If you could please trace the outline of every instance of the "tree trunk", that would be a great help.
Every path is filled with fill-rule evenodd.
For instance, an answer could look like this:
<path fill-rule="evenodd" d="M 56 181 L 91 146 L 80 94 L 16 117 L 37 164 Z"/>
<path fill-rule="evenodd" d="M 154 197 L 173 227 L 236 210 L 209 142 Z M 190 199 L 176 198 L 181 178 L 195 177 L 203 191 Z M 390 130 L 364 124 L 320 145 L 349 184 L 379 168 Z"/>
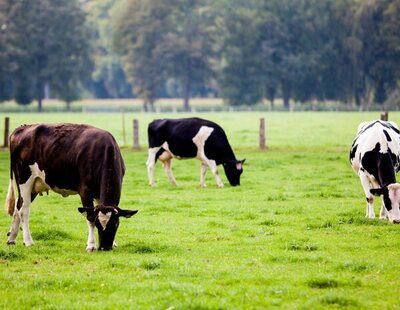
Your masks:
<path fill-rule="evenodd" d="M 41 113 L 42 111 L 42 97 L 38 97 L 37 99 L 38 103 L 38 112 Z"/>
<path fill-rule="evenodd" d="M 44 95 L 44 83 L 41 82 L 43 81 L 37 81 L 36 88 L 36 98 L 38 102 L 38 112 L 41 113 L 42 111 L 42 103 Z"/>
<path fill-rule="evenodd" d="M 282 85 L 283 101 L 283 105 L 286 110 L 289 110 L 290 106 L 289 107 L 290 97 L 290 87 L 288 83 L 287 82 L 283 82 Z"/>
<path fill-rule="evenodd" d="M 190 77 L 187 77 L 187 80 L 185 81 L 184 94 L 184 111 L 189 112 L 190 110 L 190 105 L 189 100 L 190 102 L 190 96 L 191 86 Z M 190 72 L 187 73 L 190 74 Z"/>

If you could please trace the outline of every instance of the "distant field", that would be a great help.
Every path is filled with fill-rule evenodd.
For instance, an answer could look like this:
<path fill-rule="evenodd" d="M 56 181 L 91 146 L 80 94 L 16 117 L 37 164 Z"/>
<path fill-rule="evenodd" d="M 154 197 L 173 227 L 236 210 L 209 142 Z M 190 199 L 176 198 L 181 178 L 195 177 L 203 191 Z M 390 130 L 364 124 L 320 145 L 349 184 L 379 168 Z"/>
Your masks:
<path fill-rule="evenodd" d="M 274 308 L 297 309 L 353 308 L 362 309 L 395 309 L 400 307 L 398 292 L 400 281 L 399 241 L 400 227 L 377 219 L 364 219 L 365 200 L 359 180 L 348 163 L 348 152 L 360 122 L 377 118 L 380 113 L 244 113 L 163 114 L 125 113 L 125 130 L 122 126 L 122 115 L 93 113 L 1 114 L 10 117 L 12 128 L 24 123 L 45 122 L 68 122 L 89 123 L 112 132 L 121 146 L 127 168 L 120 207 L 140 210 L 132 219 L 122 219 L 117 236 L 118 248 L 111 252 L 86 253 L 87 226 L 84 219 L 77 211 L 80 199 L 76 196 L 64 198 L 54 193 L 35 199 L 31 209 L 31 229 L 35 245 L 26 249 L 22 244 L 22 233 L 18 237 L 16 246 L 6 246 L 6 234 L 12 219 L 4 213 L 0 218 L 2 242 L 0 246 L 0 289 L 2 293 L 0 307 L 8 309 L 98 308 L 113 309 L 251 309 Z M 179 187 L 169 185 L 160 164 L 156 168 L 157 188 L 148 188 L 145 163 L 147 158 L 147 123 L 156 118 L 193 116 L 214 120 L 223 126 L 238 158 L 246 160 L 240 187 L 230 187 L 224 175 L 225 189 L 217 189 L 211 173 L 207 174 L 207 189 L 198 188 L 200 162 L 194 160 L 174 161 L 173 168 Z M 0 200 L 4 201 L 9 177 L 8 152 L 0 151 Z M 258 151 L 258 126 L 260 116 L 266 119 L 268 150 Z M 132 151 L 132 121 L 139 119 L 141 151 Z M 400 113 L 390 113 L 389 118 L 400 124 Z M 4 121 L 0 118 L 0 132 L 2 137 Z"/>

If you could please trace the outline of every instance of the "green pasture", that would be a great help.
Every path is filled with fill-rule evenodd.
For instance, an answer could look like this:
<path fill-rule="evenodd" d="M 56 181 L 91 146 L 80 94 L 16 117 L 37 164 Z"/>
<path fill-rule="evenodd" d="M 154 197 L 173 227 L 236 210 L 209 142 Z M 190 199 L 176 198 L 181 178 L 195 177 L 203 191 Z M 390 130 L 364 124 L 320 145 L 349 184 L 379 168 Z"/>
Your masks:
<path fill-rule="evenodd" d="M 225 130 L 238 159 L 246 158 L 240 187 L 230 187 L 220 168 L 226 188 L 217 189 L 210 171 L 207 175 L 207 189 L 199 188 L 200 163 L 196 160 L 174 161 L 173 168 L 179 187 L 170 185 L 159 163 L 156 168 L 157 187 L 149 188 L 145 164 L 147 157 L 147 124 L 155 118 L 188 116 L 192 114 L 9 114 L 12 128 L 24 123 L 49 122 L 67 122 L 88 123 L 111 131 L 121 146 L 126 168 L 120 208 L 138 209 L 139 213 L 130 219 L 122 219 L 117 236 L 118 247 L 112 252 L 86 253 L 87 228 L 85 220 L 77 210 L 80 203 L 78 195 L 64 198 L 54 193 L 36 199 L 31 208 L 31 230 L 35 244 L 27 249 L 23 246 L 21 232 L 15 246 L 7 246 L 5 240 L 12 219 L 4 213 L 0 218 L 0 308 L 11 309 L 266 309 L 274 308 L 299 309 L 353 308 L 358 309 L 398 309 L 400 277 L 400 227 L 378 219 L 365 219 L 365 198 L 358 178 L 349 165 L 348 152 L 360 122 L 377 118 L 380 113 L 243 113 L 195 114 L 218 122 Z M 8 152 L 4 149 L 0 154 L 0 200 L 5 200 L 9 177 Z M 268 150 L 258 150 L 258 127 L 260 117 L 265 117 Z M 141 151 L 132 150 L 132 122 L 134 118 L 139 120 Z M 400 113 L 390 113 L 389 118 L 400 124 Z M 4 120 L 0 118 L 0 132 L 2 137 Z M 376 202 L 375 211 L 378 216 L 380 205 Z M 124 116 L 125 130 L 121 125 Z"/>

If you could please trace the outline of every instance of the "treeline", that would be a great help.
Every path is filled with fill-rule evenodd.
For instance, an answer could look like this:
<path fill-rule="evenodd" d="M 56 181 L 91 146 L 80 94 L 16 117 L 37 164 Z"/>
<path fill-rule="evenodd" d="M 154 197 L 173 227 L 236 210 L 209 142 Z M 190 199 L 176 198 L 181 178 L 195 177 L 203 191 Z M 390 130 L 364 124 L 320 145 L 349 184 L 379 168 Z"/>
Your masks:
<path fill-rule="evenodd" d="M 397 96 L 400 73 L 400 0 L 213 0 L 103 0 L 91 1 L 69 0 L 0 0 L 0 101 L 14 99 L 20 104 L 28 104 L 33 100 L 38 100 L 40 110 L 42 99 L 47 96 L 59 98 L 69 103 L 79 97 L 116 98 L 140 97 L 147 109 L 153 109 L 157 99 L 163 97 L 183 97 L 184 109 L 189 109 L 189 100 L 193 97 L 222 97 L 229 105 L 253 105 L 268 99 L 273 107 L 275 98 L 282 98 L 286 109 L 291 99 L 300 102 L 333 100 L 362 108 L 372 104 L 383 104 L 388 98 Z"/>

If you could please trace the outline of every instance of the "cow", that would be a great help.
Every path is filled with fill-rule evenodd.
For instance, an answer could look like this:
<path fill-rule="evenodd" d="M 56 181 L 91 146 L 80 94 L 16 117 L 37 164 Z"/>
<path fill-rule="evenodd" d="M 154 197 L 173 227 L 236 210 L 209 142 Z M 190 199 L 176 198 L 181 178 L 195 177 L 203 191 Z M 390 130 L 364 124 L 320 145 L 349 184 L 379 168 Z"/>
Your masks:
<path fill-rule="evenodd" d="M 155 186 L 154 175 L 154 170 L 157 159 L 161 161 L 166 172 L 170 182 L 175 185 L 177 184 L 171 169 L 171 159 L 196 158 L 201 161 L 200 186 L 205 188 L 205 175 L 208 167 L 214 175 L 218 187 L 222 188 L 224 185 L 218 173 L 217 166 L 221 164 L 223 165 L 227 179 L 232 186 L 240 185 L 240 176 L 243 171 L 243 164 L 245 160 L 237 160 L 225 134 L 224 130 L 217 124 L 208 120 L 197 118 L 184 118 L 182 119 L 160 119 L 152 121 L 148 126 L 148 141 L 149 145 L 147 165 L 149 182 L 150 186 Z"/>
<path fill-rule="evenodd" d="M 367 202 L 366 213 L 366 217 L 371 218 L 375 217 L 373 206 L 374 196 L 383 196 L 380 214 L 380 219 L 389 219 L 389 221 L 396 224 L 400 223 L 400 184 L 396 182 L 396 173 L 400 168 L 400 131 L 397 125 L 393 122 L 389 122 L 377 120 L 375 121 L 361 123 L 358 128 L 358 132 L 350 151 L 350 162 L 353 169 L 358 174 L 365 193 Z"/>
<path fill-rule="evenodd" d="M 137 210 L 124 210 L 119 208 L 122 182 L 125 170 L 124 162 L 117 144 L 113 136 L 108 132 L 88 125 L 63 123 L 65 124 L 36 124 L 19 126 L 9 137 L 10 153 L 10 179 L 8 192 L 6 200 L 6 208 L 13 217 L 11 229 L 8 235 L 8 244 L 15 244 L 21 221 L 25 246 L 31 246 L 33 242 L 29 227 L 29 206 L 38 194 L 52 190 L 64 197 L 74 194 L 79 194 L 83 206 L 77 209 L 86 217 L 89 232 L 86 251 L 91 252 L 96 250 L 96 242 L 93 228 L 97 227 L 99 238 L 99 250 L 111 250 L 115 244 L 114 240 L 119 224 L 119 217 L 129 218 L 138 212 Z M 15 199 L 13 180 L 15 176 L 17 198 Z"/>

